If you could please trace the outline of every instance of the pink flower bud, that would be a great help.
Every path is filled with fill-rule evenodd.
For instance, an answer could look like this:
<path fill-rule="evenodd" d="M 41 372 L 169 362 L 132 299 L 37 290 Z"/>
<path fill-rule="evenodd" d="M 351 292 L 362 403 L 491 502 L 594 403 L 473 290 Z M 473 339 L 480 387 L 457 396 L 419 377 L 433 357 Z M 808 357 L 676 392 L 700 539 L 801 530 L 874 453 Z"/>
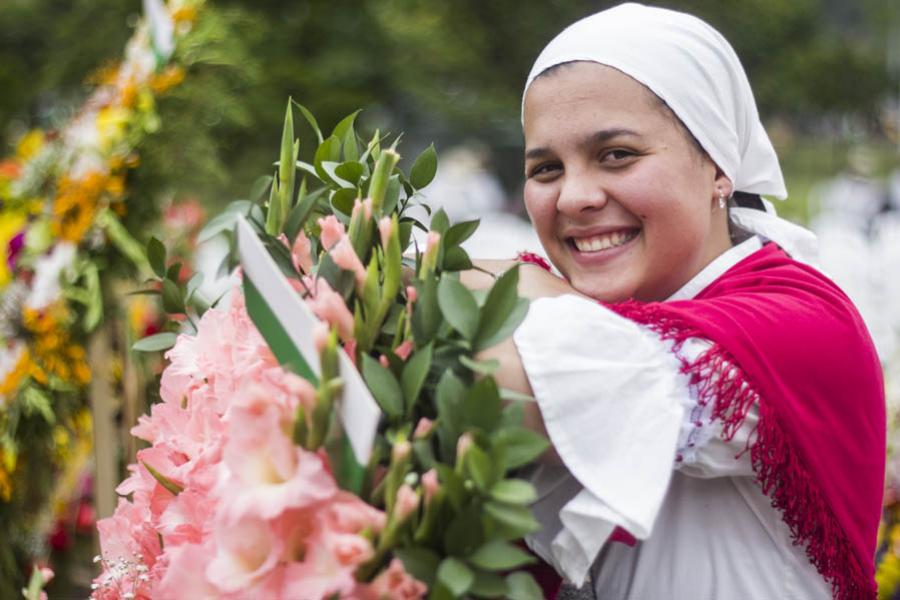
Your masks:
<path fill-rule="evenodd" d="M 417 424 L 413 434 L 413 439 L 423 439 L 429 436 L 434 426 L 434 422 L 430 419 L 422 417 Z"/>
<path fill-rule="evenodd" d="M 434 496 L 440 488 L 438 476 L 435 469 L 431 469 L 422 475 L 421 482 L 424 496 L 425 506 L 429 505 Z"/>
<path fill-rule="evenodd" d="M 357 366 L 356 349 L 357 351 L 357 340 L 351 339 L 345 343 L 343 347 L 343 350 L 350 360 L 354 366 Z"/>
<path fill-rule="evenodd" d="M 419 507 L 419 497 L 412 487 L 407 484 L 402 484 L 398 490 L 394 507 L 394 516 L 399 523 L 405 520 Z"/>
<path fill-rule="evenodd" d="M 342 223 L 333 215 L 328 215 L 327 217 L 319 218 L 317 222 L 321 229 L 321 243 L 326 250 L 330 250 L 341 238 L 345 233 L 345 229 Z"/>
<path fill-rule="evenodd" d="M 408 357 L 412 351 L 413 347 L 413 340 L 406 340 L 397 346 L 394 350 L 394 352 L 401 360 L 406 361 Z"/>
<path fill-rule="evenodd" d="M 53 570 L 47 566 L 42 566 L 39 570 L 45 585 L 51 581 L 54 578 L 55 574 Z"/>
<path fill-rule="evenodd" d="M 386 248 L 388 245 L 393 232 L 392 219 L 389 217 L 384 217 L 378 221 L 378 225 L 382 246 Z"/>
<path fill-rule="evenodd" d="M 328 325 L 323 322 L 319 322 L 314 327 L 312 332 L 313 342 L 316 349 L 317 353 L 321 355 L 327 345 L 330 329 Z"/>
<path fill-rule="evenodd" d="M 461 435 L 458 439 L 457 446 L 457 461 L 460 461 L 471 446 L 473 445 L 474 441 L 471 433 L 467 432 Z"/>
<path fill-rule="evenodd" d="M 295 240 L 291 249 L 292 259 L 295 268 L 304 273 L 308 273 L 311 271 L 313 264 L 311 253 L 311 243 L 305 232 L 301 231 Z"/>
<path fill-rule="evenodd" d="M 409 441 L 405 440 L 393 444 L 392 452 L 392 462 L 398 463 L 407 459 L 411 453 L 412 447 Z"/>
<path fill-rule="evenodd" d="M 362 286 L 366 277 L 366 271 L 355 251 L 349 238 L 347 235 L 343 235 L 330 252 L 330 254 L 336 265 L 345 270 L 350 271 L 354 274 L 358 286 Z"/>
<path fill-rule="evenodd" d="M 354 206 L 351 212 L 351 218 L 357 216 L 360 210 L 363 210 L 364 217 L 366 221 L 370 220 L 372 217 L 372 198 L 367 198 L 361 201 L 358 199 L 355 200 Z"/>
<path fill-rule="evenodd" d="M 323 320 L 336 327 L 340 338 L 346 343 L 352 340 L 354 324 L 353 315 L 347 307 L 341 295 L 333 290 L 324 279 L 318 278 L 316 282 L 316 294 L 314 298 L 308 298 L 307 303 L 319 319 Z"/>
<path fill-rule="evenodd" d="M 385 368 L 389 368 L 390 363 L 389 362 L 388 358 L 383 354 L 381 354 L 379 358 L 379 363 Z"/>
<path fill-rule="evenodd" d="M 407 286 L 406 289 L 407 298 L 409 303 L 415 303 L 417 299 L 417 289 L 413 286 Z"/>
<path fill-rule="evenodd" d="M 430 231 L 427 236 L 426 248 L 425 253 L 430 254 L 434 252 L 439 245 L 441 238 L 441 234 L 435 231 Z"/>

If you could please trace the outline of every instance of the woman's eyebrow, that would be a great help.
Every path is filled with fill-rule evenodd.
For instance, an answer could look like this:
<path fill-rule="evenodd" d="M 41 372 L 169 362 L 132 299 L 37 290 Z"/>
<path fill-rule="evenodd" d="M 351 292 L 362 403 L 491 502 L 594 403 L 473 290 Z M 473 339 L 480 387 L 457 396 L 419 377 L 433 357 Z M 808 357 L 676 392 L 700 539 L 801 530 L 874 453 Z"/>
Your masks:
<path fill-rule="evenodd" d="M 640 137 L 639 132 L 625 128 L 609 128 L 594 132 L 585 136 L 575 143 L 580 148 L 591 147 L 608 141 L 615 138 L 627 136 L 630 137 Z M 525 159 L 537 159 L 542 158 L 552 153 L 549 148 L 541 147 L 537 147 L 526 150 Z"/>

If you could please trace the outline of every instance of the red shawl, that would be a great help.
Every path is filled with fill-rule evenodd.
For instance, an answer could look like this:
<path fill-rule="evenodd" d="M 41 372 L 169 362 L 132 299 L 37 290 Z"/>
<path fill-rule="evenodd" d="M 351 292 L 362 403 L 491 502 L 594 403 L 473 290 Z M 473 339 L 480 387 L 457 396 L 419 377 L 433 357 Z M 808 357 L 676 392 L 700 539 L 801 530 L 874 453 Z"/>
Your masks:
<path fill-rule="evenodd" d="M 813 565 L 832 586 L 834 599 L 876 598 L 874 557 L 883 493 L 886 424 L 882 371 L 871 338 L 854 305 L 836 285 L 812 268 L 795 261 L 774 244 L 768 244 L 733 267 L 691 300 L 648 303 L 629 301 L 608 306 L 617 313 L 649 327 L 674 344 L 676 355 L 685 339 L 702 338 L 712 342 L 712 347 L 693 362 L 682 359 L 682 371 L 689 376 L 701 404 L 713 403 L 713 418 L 723 422 L 723 438 L 732 438 L 754 401 L 759 403 L 759 421 L 748 447 L 757 481 L 792 532 L 795 544 L 802 544 Z"/>

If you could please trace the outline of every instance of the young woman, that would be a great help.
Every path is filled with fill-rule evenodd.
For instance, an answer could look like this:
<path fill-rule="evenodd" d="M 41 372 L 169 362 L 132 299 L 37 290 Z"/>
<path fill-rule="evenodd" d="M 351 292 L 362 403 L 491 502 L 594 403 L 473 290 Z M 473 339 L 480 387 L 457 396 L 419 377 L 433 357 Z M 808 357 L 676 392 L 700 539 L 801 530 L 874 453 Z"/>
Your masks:
<path fill-rule="evenodd" d="M 759 195 L 787 196 L 777 158 L 760 121 L 746 75 L 727 40 L 700 19 L 668 10 L 625 4 L 587 18 L 566 29 L 542 51 L 528 79 L 522 105 L 525 140 L 525 203 L 541 242 L 562 278 L 531 265 L 521 267 L 521 291 L 535 300 L 513 340 L 486 353 L 501 360 L 500 384 L 534 395 L 537 401 L 527 417 L 552 440 L 554 457 L 530 474 L 540 493 L 535 510 L 544 528 L 527 543 L 563 577 L 579 586 L 590 576 L 598 598 L 613 600 L 677 599 L 875 598 L 873 557 L 883 484 L 885 419 L 880 365 L 867 332 L 853 305 L 837 287 L 807 264 L 814 244 L 808 233 L 777 218 Z"/>

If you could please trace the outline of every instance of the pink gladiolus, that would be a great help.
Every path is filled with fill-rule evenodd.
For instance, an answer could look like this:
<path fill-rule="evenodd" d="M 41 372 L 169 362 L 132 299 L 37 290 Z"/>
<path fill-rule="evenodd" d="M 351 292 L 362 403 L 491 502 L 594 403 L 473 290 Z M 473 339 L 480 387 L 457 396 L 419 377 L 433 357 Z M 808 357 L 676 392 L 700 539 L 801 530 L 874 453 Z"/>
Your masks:
<path fill-rule="evenodd" d="M 407 484 L 402 484 L 398 490 L 395 502 L 393 515 L 399 523 L 405 520 L 419 507 L 419 497 L 412 487 Z"/>
<path fill-rule="evenodd" d="M 367 587 L 367 597 L 374 600 L 421 600 L 425 595 L 427 591 L 425 584 L 415 579 L 406 572 L 401 561 L 395 557 L 386 569 L 379 574 Z"/>
<path fill-rule="evenodd" d="M 417 298 L 417 289 L 413 286 L 407 286 L 406 291 L 408 302 L 411 304 L 416 302 Z"/>
<path fill-rule="evenodd" d="M 341 295 L 334 291 L 325 280 L 320 278 L 316 282 L 316 293 L 314 297 L 307 300 L 314 313 L 320 318 L 337 328 L 339 337 L 346 343 L 353 339 L 353 315 L 347 307 Z"/>
<path fill-rule="evenodd" d="M 390 364 L 388 358 L 383 354 L 382 353 L 379 357 L 379 362 L 383 368 L 389 368 Z"/>
<path fill-rule="evenodd" d="M 41 566 L 39 569 L 44 584 L 48 583 L 54 578 L 55 574 L 51 568 L 47 566 Z"/>
<path fill-rule="evenodd" d="M 301 231 L 295 240 L 291 250 L 294 267 L 303 273 L 308 273 L 311 271 L 313 264 L 311 253 L 311 243 L 304 231 Z"/>
<path fill-rule="evenodd" d="M 323 246 L 326 250 L 330 250 L 345 234 L 345 229 L 343 224 L 333 215 L 328 215 L 327 217 L 319 218 L 317 222 L 321 229 L 321 234 L 320 239 Z"/>
<path fill-rule="evenodd" d="M 255 517 L 248 517 L 228 525 L 223 524 L 213 529 L 216 553 L 206 570 L 206 577 L 224 592 L 246 592 L 248 588 L 256 586 L 274 570 L 282 554 L 283 542 L 281 538 L 276 536 L 267 522 Z"/>
<path fill-rule="evenodd" d="M 323 513 L 327 527 L 336 531 L 346 533 L 358 533 L 365 530 L 369 530 L 376 534 L 384 528 L 387 519 L 383 512 L 367 504 L 356 496 L 340 489 L 334 498 L 323 509 Z"/>
<path fill-rule="evenodd" d="M 421 481 L 424 497 L 424 502 L 426 506 L 429 504 L 434 496 L 440 488 L 438 477 L 436 470 L 432 468 L 422 475 Z"/>
<path fill-rule="evenodd" d="M 461 435 L 458 439 L 457 446 L 457 461 L 462 460 L 465 454 L 474 442 L 472 435 L 468 432 Z"/>
<path fill-rule="evenodd" d="M 330 254 L 336 265 L 345 270 L 350 271 L 354 274 L 357 286 L 360 287 L 364 284 L 366 276 L 366 270 L 356 253 L 348 236 L 344 235 L 331 250 Z"/>
<path fill-rule="evenodd" d="M 383 248 L 387 248 L 391 237 L 393 233 L 393 225 L 391 217 L 383 217 L 378 222 L 378 227 Z"/>
<path fill-rule="evenodd" d="M 406 340 L 397 346 L 394 350 L 394 352 L 402 361 L 406 361 L 413 349 L 413 340 Z"/>
<path fill-rule="evenodd" d="M 412 437 L 415 439 L 423 439 L 428 437 L 432 431 L 435 423 L 430 419 L 423 417 L 418 421 Z"/>

